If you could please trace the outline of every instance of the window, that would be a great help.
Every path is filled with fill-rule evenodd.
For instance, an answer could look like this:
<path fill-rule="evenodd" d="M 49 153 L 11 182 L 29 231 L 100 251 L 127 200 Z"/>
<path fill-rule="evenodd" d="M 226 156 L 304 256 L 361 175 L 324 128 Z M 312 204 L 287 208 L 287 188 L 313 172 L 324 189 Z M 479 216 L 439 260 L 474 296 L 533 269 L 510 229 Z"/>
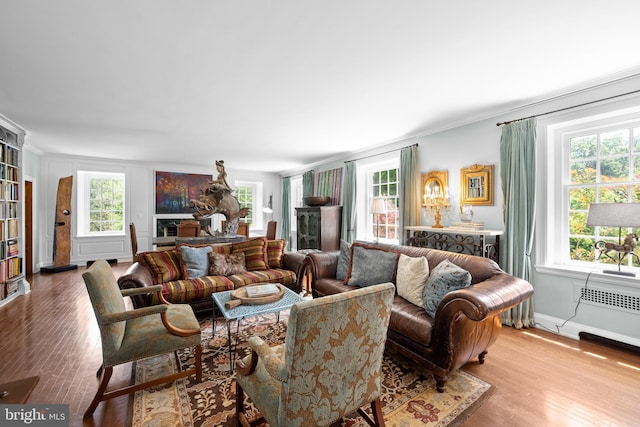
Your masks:
<path fill-rule="evenodd" d="M 640 106 L 637 98 L 618 103 L 593 107 L 587 110 L 571 112 L 563 116 L 540 121 L 539 125 L 546 129 L 546 144 L 540 144 L 540 160 L 541 172 L 539 176 L 541 195 L 538 199 L 541 214 L 538 221 L 536 250 L 538 264 L 573 269 L 602 269 L 602 264 L 615 264 L 605 256 L 600 256 L 593 246 L 597 241 L 618 242 L 619 228 L 585 225 L 590 203 L 625 202 L 640 202 Z M 624 263 L 629 267 L 640 267 L 635 257 L 626 257 Z M 630 232 L 640 233 L 640 229 L 623 229 L 621 233 L 623 238 Z"/>
<path fill-rule="evenodd" d="M 367 164 L 358 163 L 357 168 L 358 195 L 363 193 L 364 197 L 358 196 L 357 207 L 357 212 L 365 212 L 365 215 L 357 215 L 357 239 L 372 240 L 376 239 L 386 242 L 399 243 L 399 160 L 396 155 L 389 159 Z M 374 216 L 370 211 L 371 200 L 375 197 L 385 197 L 387 213 Z"/>
<path fill-rule="evenodd" d="M 591 203 L 601 203 L 614 202 L 619 203 L 640 202 L 640 122 L 628 124 L 624 127 L 620 125 L 608 126 L 565 134 L 563 139 L 568 151 L 569 182 L 567 186 L 569 230 L 569 260 L 592 262 L 598 257 L 593 243 L 602 240 L 617 243 L 620 230 L 623 237 L 632 232 L 640 233 L 640 230 L 622 229 L 607 227 L 586 226 L 587 212 Z M 625 261 L 626 265 L 640 266 L 635 257 L 626 257 Z M 614 263 L 609 257 L 601 256 L 597 262 Z"/>
<path fill-rule="evenodd" d="M 248 208 L 249 212 L 246 217 L 242 218 L 241 221 L 250 223 L 249 229 L 264 229 L 262 210 L 263 202 L 262 189 L 263 185 L 261 182 L 235 181 L 235 195 L 239 203 L 241 208 Z"/>
<path fill-rule="evenodd" d="M 84 236 L 105 235 L 125 235 L 125 175 L 121 173 L 111 173 L 87 171 L 78 171 L 78 235 Z"/>

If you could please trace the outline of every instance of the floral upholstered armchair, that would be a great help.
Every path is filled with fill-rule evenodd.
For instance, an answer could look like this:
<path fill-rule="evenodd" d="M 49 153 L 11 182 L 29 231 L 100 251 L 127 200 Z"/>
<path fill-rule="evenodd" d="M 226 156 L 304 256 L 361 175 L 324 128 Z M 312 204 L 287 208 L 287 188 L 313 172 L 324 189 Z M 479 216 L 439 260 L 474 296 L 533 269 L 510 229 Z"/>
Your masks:
<path fill-rule="evenodd" d="M 381 367 L 389 319 L 395 289 L 392 283 L 385 283 L 295 304 L 291 309 L 285 344 L 271 348 L 258 337 L 253 337 L 248 341 L 253 352 L 237 365 L 236 409 L 238 421 L 247 427 L 249 423 L 244 414 L 244 396 L 245 392 L 270 426 L 296 426 L 329 425 L 357 410 L 371 425 L 384 426 L 380 401 L 381 389 Z M 370 403 L 374 420 L 370 419 L 361 407 Z"/>
<path fill-rule="evenodd" d="M 141 289 L 128 289 L 120 290 L 109 264 L 104 260 L 98 260 L 82 274 L 90 298 L 101 334 L 103 362 L 97 372 L 100 384 L 94 398 L 85 413 L 84 418 L 91 417 L 99 402 L 192 375 L 196 375 L 196 381 L 200 383 L 202 376 L 201 354 L 202 354 L 200 325 L 190 306 L 186 304 L 169 304 L 162 297 L 160 285 Z M 195 347 L 194 368 L 179 369 L 179 372 L 145 382 L 107 391 L 114 366 L 153 356 L 171 352 L 190 347 Z M 126 309 L 124 297 L 142 293 L 157 293 L 163 304 L 130 310 Z"/>

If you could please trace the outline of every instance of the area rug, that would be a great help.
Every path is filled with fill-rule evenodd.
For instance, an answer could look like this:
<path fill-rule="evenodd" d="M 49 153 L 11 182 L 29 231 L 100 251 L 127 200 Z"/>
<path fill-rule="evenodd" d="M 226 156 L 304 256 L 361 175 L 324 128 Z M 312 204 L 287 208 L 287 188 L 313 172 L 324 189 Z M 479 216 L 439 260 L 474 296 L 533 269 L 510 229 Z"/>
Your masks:
<path fill-rule="evenodd" d="M 235 403 L 235 376 L 230 372 L 226 324 L 222 321 L 217 322 L 214 335 L 212 333 L 212 320 L 201 322 L 203 334 L 203 381 L 197 385 L 193 377 L 179 380 L 169 385 L 137 392 L 131 399 L 130 416 L 130 425 L 134 427 L 166 427 L 170 426 L 205 427 L 234 425 Z M 382 402 L 386 426 L 457 426 L 469 417 L 492 392 L 491 385 L 460 369 L 449 377 L 445 393 L 437 393 L 432 375 L 428 371 L 417 368 L 415 364 L 399 354 L 386 352 L 383 363 Z M 273 315 L 260 316 L 242 321 L 239 331 L 237 352 L 241 357 L 249 353 L 246 343 L 250 336 L 258 336 L 270 344 L 282 343 L 286 334 L 287 313 L 282 313 L 278 323 Z M 176 369 L 174 355 L 164 355 L 138 362 L 134 369 L 136 382 L 171 372 Z M 346 427 L 362 427 L 367 426 L 363 419 L 355 415 L 342 423 Z M 183 367 L 193 364 L 193 352 L 183 352 L 178 355 Z M 249 401 L 245 408 L 250 417 L 257 413 Z"/>

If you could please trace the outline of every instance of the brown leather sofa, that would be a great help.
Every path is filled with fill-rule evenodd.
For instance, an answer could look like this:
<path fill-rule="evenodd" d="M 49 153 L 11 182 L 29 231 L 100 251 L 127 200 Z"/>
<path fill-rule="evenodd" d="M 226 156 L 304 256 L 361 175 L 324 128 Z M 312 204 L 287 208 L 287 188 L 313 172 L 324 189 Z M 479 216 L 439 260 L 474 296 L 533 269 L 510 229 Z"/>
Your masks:
<path fill-rule="evenodd" d="M 387 335 L 387 346 L 433 371 L 438 391 L 443 392 L 450 373 L 475 358 L 482 364 L 489 348 L 497 339 L 501 326 L 500 313 L 525 300 L 533 294 L 533 286 L 526 281 L 506 273 L 492 260 L 481 257 L 410 246 L 378 244 L 383 248 L 413 257 L 426 256 L 431 270 L 446 258 L 471 274 L 471 286 L 447 293 L 439 305 L 434 319 L 430 317 L 424 309 L 409 302 L 396 294 Z M 311 285 L 314 298 L 354 289 L 335 278 L 340 251 L 309 253 L 305 260 L 305 267 L 311 275 Z"/>
<path fill-rule="evenodd" d="M 253 238 L 235 245 L 244 245 L 251 241 L 264 241 L 265 259 L 265 268 L 253 270 L 227 276 L 213 275 L 208 275 L 194 279 L 185 278 L 180 265 L 179 252 L 175 249 L 164 251 L 152 251 L 138 254 L 138 262 L 133 263 L 118 280 L 118 284 L 121 289 L 142 288 L 159 284 L 163 286 L 163 295 L 167 301 L 174 303 L 189 303 L 196 313 L 212 313 L 213 307 L 212 292 L 231 290 L 254 283 L 280 283 L 297 292 L 301 292 L 302 268 L 305 254 L 284 251 L 285 244 L 283 240 L 268 240 L 264 238 Z M 135 308 L 144 307 L 158 303 L 149 294 L 132 296 L 132 302 Z M 211 245 L 221 251 L 227 246 L 229 253 L 235 244 Z M 276 248 L 276 256 L 272 258 L 272 243 Z"/>

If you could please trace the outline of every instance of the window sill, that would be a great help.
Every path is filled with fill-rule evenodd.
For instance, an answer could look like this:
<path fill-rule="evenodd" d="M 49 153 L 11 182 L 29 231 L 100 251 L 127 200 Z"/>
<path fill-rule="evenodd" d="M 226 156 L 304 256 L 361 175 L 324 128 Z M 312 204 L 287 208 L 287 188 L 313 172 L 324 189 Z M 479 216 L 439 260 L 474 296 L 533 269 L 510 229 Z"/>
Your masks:
<path fill-rule="evenodd" d="M 537 265 L 535 268 L 535 273 L 546 274 L 573 279 L 585 280 L 589 276 L 591 281 L 621 285 L 630 285 L 636 287 L 640 286 L 640 278 L 638 277 L 640 273 L 632 271 L 637 276 L 627 276 L 604 273 L 602 268 L 589 268 L 570 265 Z M 622 271 L 629 271 L 628 269 Z"/>

